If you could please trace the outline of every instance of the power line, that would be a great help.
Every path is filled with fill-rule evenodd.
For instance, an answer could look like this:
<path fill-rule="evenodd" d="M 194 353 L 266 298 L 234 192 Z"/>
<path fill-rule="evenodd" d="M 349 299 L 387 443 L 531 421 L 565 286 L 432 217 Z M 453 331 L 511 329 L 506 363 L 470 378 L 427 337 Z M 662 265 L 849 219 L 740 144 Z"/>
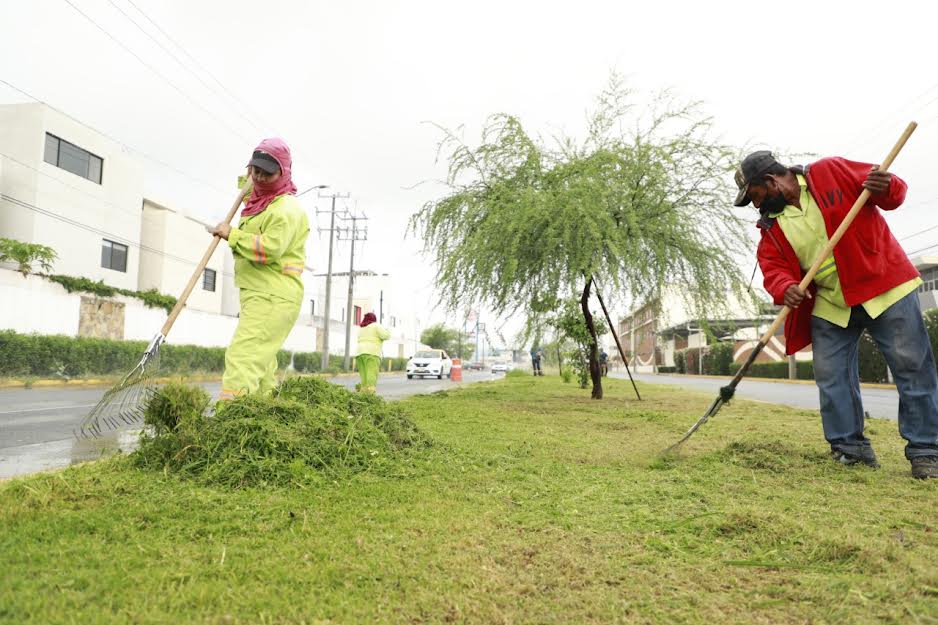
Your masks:
<path fill-rule="evenodd" d="M 105 231 L 64 216 L 60 214 L 0 192 L 0 198 L 14 204 L 83 230 L 106 237 L 111 240 L 125 244 L 129 246 L 192 266 L 198 266 L 199 262 L 176 256 L 155 248 L 141 244 L 126 237 Z M 221 270 L 216 270 L 224 276 L 234 277 L 232 273 Z"/>
<path fill-rule="evenodd" d="M 200 76 L 195 72 L 173 52 L 154 37 L 126 12 L 112 0 L 107 0 L 109 4 L 119 12 L 141 32 L 175 60 L 177 64 L 194 77 L 207 89 L 217 95 L 219 95 L 215 88 L 210 85 Z M 234 112 L 257 130 L 263 132 L 263 129 L 252 120 L 233 107 L 231 107 Z M 135 5 L 134 5 L 138 12 L 144 13 Z M 144 14 L 151 23 L 154 23 Z"/>
<path fill-rule="evenodd" d="M 101 198 L 85 190 L 67 183 L 59 179 L 13 157 L 0 151 L 0 156 L 14 162 L 35 172 L 41 175 L 51 179 L 63 185 L 88 196 L 99 202 L 112 206 L 132 216 L 136 216 L 140 213 L 136 210 L 130 210 L 115 203 Z"/>
<path fill-rule="evenodd" d="M 170 86 L 192 104 L 211 118 L 217 123 L 227 129 L 237 137 L 246 142 L 251 144 L 252 140 L 244 136 L 234 128 L 220 119 L 217 115 L 212 112 L 183 91 L 183 90 L 148 63 L 125 44 L 119 40 L 78 7 L 70 0 L 62 0 L 119 46 L 139 61 L 144 66 Z"/>
<path fill-rule="evenodd" d="M 255 111 L 229 89 L 213 74 L 195 59 L 186 47 L 177 42 L 144 11 L 131 0 L 126 1 L 132 6 L 170 42 L 186 56 L 194 65 L 211 78 L 232 101 L 238 104 L 253 117 L 258 119 L 262 122 L 276 134 L 283 136 L 280 132 L 276 130 L 276 126 Z M 174 53 L 163 45 L 144 29 L 112 0 L 108 0 L 109 4 L 119 11 L 122 15 L 175 60 L 179 64 L 215 95 L 219 96 L 219 92 L 211 87 Z M 257 123 L 233 106 L 228 105 L 230 109 L 256 129 L 262 132 L 264 131 Z M 294 145 L 294 152 L 305 157 L 305 154 L 298 145 Z"/>
<path fill-rule="evenodd" d="M 156 28 L 158 32 L 177 48 L 198 68 L 214 81 L 227 94 L 230 99 L 239 104 L 250 114 L 268 126 L 272 128 L 275 127 L 240 99 L 232 92 L 210 71 L 203 65 L 198 62 L 189 52 L 186 47 L 174 40 L 169 34 L 132 0 L 126 1 L 151 24 Z"/>
<path fill-rule="evenodd" d="M 911 115 L 925 108 L 938 100 L 938 95 L 929 101 L 908 113 L 904 113 L 905 109 L 917 100 L 926 96 L 936 89 L 938 89 L 938 81 L 919 94 L 906 102 L 897 109 L 883 117 L 875 124 L 866 128 L 858 134 L 859 139 L 853 141 L 843 153 L 847 153 L 869 143 L 871 139 L 880 135 L 886 130 L 887 122 L 893 123 L 900 113 Z"/>
<path fill-rule="evenodd" d="M 45 106 L 83 127 L 116 143 L 127 150 L 134 152 L 159 165 L 183 176 L 190 180 L 222 193 L 229 193 L 230 190 L 223 190 L 212 183 L 195 177 L 188 173 L 147 153 L 85 123 L 51 104 L 12 84 L 0 77 L 0 83 L 36 102 Z"/>

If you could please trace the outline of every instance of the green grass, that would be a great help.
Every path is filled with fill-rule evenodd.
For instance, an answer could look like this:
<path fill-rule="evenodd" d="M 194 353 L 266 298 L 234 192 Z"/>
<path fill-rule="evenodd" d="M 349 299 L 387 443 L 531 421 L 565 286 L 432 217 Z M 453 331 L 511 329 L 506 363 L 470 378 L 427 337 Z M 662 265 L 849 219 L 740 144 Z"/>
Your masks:
<path fill-rule="evenodd" d="M 657 452 L 681 436 L 713 398 L 642 384 L 643 402 L 636 401 L 627 381 L 604 380 L 607 396 L 601 403 L 556 378 L 527 376 L 400 402 L 435 445 L 403 457 L 397 467 L 308 486 L 223 489 L 165 472 L 135 469 L 123 458 L 0 484 L 0 623 L 270 623 L 938 623 L 938 483 L 912 480 L 895 424 L 877 419 L 868 428 L 884 468 L 839 467 L 828 460 L 817 414 L 737 400 L 691 438 L 675 456 L 660 458 Z"/>

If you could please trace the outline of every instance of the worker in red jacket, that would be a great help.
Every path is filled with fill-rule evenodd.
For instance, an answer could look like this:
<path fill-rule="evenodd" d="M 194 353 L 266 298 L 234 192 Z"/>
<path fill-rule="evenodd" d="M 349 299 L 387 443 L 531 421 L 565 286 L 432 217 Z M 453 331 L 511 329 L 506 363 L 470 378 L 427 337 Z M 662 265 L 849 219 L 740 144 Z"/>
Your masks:
<path fill-rule="evenodd" d="M 761 238 L 757 251 L 765 288 L 777 304 L 793 308 L 785 323 L 786 353 L 791 354 L 813 343 L 814 373 L 819 392 L 823 429 L 835 461 L 848 465 L 860 463 L 873 467 L 880 466 L 865 432 L 858 372 L 858 344 L 864 328 L 879 346 L 895 379 L 900 398 L 898 419 L 900 433 L 907 442 L 905 452 L 915 478 L 938 478 L 938 375 L 916 292 L 922 279 L 892 234 L 879 209 L 893 210 L 902 204 L 908 186 L 901 179 L 874 166 L 837 157 L 822 159 L 805 167 L 783 167 L 769 151 L 757 151 L 744 158 L 736 173 L 737 195 L 735 206 L 753 205 L 759 210 Z M 872 194 L 829 257 L 825 259 L 807 291 L 799 289 L 800 282 L 865 187 Z"/>

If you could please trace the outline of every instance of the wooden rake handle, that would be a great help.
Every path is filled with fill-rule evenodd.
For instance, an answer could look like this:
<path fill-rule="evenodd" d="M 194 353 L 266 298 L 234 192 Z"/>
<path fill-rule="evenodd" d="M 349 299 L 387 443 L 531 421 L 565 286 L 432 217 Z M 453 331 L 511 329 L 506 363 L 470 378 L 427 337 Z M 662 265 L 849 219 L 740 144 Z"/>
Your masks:
<path fill-rule="evenodd" d="M 821 265 L 831 254 L 834 248 L 861 209 L 869 199 L 871 194 L 869 190 L 864 188 L 850 210 L 832 236 L 827 244 L 818 255 L 799 285 L 800 290 L 804 291 L 813 280 Z M 911 135 L 917 127 L 917 123 L 913 121 L 909 123 L 905 130 L 880 166 L 880 171 L 887 171 Z M 772 324 L 759 341 L 764 345 L 768 344 L 790 312 L 791 308 L 785 305 Z"/>
<path fill-rule="evenodd" d="M 198 265 L 169 315 L 161 330 L 162 337 L 166 337 L 180 313 L 185 306 L 186 302 L 221 240 L 219 236 L 215 235 Z M 230 224 L 245 198 L 251 191 L 251 186 L 249 178 L 238 194 L 227 215 L 224 223 Z"/>

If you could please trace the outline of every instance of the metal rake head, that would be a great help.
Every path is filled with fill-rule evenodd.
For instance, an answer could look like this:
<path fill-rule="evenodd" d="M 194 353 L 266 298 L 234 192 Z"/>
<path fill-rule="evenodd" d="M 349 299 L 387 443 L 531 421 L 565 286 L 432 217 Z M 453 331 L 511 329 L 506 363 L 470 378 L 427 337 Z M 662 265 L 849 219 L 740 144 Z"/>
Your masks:
<path fill-rule="evenodd" d="M 155 375 L 159 368 L 160 354 L 160 347 L 165 337 L 159 333 L 151 342 L 138 364 L 113 387 L 106 392 L 85 418 L 78 430 L 74 432 L 76 438 L 100 437 L 105 432 L 118 429 L 123 425 L 131 425 L 142 421 L 147 404 L 155 391 Z"/>
<path fill-rule="evenodd" d="M 731 400 L 735 392 L 735 384 L 732 383 L 729 385 L 721 387 L 719 395 L 704 414 L 685 434 L 681 439 L 664 450 L 661 455 L 666 455 L 673 451 L 692 436 L 696 431 L 712 417 L 716 415 L 722 406 Z"/>

